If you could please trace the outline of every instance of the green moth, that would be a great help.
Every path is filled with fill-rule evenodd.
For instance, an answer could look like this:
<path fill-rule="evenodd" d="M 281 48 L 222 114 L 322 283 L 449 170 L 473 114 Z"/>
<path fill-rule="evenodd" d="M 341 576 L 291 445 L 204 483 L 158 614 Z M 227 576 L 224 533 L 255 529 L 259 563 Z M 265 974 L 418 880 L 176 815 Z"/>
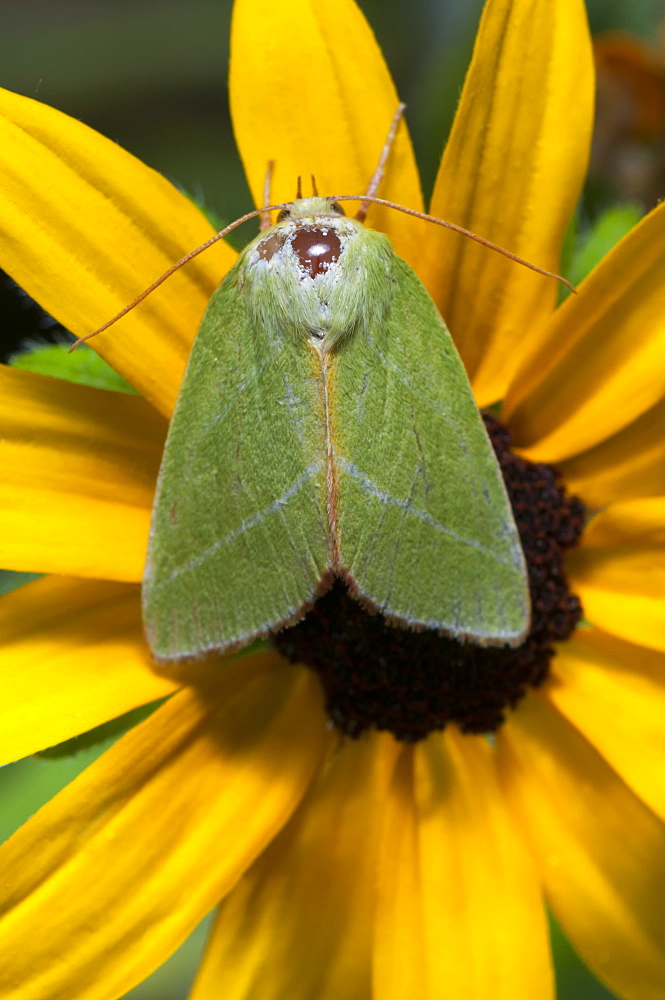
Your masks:
<path fill-rule="evenodd" d="M 143 587 L 144 620 L 150 644 L 157 660 L 177 660 L 236 649 L 298 620 L 336 577 L 345 581 L 352 596 L 399 627 L 431 629 L 480 644 L 518 644 L 528 630 L 530 611 L 525 563 L 503 480 L 454 344 L 429 295 L 414 272 L 395 253 L 387 237 L 350 218 L 330 198 L 301 198 L 280 213 L 277 223 L 249 243 L 212 298 L 193 347 L 170 428 L 158 480 Z"/>

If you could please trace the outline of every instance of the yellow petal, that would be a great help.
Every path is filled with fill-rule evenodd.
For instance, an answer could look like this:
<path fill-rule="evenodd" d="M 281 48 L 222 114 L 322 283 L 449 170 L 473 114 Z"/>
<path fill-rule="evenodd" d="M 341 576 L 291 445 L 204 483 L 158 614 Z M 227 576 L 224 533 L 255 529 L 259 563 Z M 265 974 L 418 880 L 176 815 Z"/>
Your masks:
<path fill-rule="evenodd" d="M 209 668 L 207 685 L 180 692 L 116 744 L 28 822 L 0 849 L 3 959 L 0 965 L 0 994 L 8 1000 L 114 1000 L 163 962 L 200 920 L 232 886 L 281 828 L 303 795 L 320 758 L 325 724 L 316 679 L 309 671 L 282 665 L 274 654 Z"/>
<path fill-rule="evenodd" d="M 626 501 L 614 504 L 593 518 L 583 535 L 581 546 L 570 553 L 567 564 L 572 589 L 581 599 L 586 619 L 606 631 L 638 644 L 665 651 L 665 497 Z"/>
<path fill-rule="evenodd" d="M 346 740 L 339 744 L 291 821 L 222 905 L 191 1000 L 244 1000 L 249 997 L 274 1000 L 297 996 L 298 1000 L 334 1000 L 369 997 L 371 990 L 371 952 L 376 876 L 376 842 L 380 812 L 396 753 L 396 745 L 392 738 L 373 736 L 356 741 Z"/>
<path fill-rule="evenodd" d="M 375 995 L 384 1000 L 459 998 L 466 1000 L 534 1000 L 554 996 L 547 924 L 536 873 L 508 814 L 496 776 L 490 746 L 480 738 L 462 736 L 452 728 L 404 753 L 386 809 L 377 909 L 377 939 L 375 955 Z"/>
<path fill-rule="evenodd" d="M 156 672 L 142 633 L 139 588 L 122 584 L 49 577 L 19 588 L 0 599 L 0 672 L 3 693 L 0 732 L 0 765 L 66 740 L 173 691 L 181 684 Z"/>
<path fill-rule="evenodd" d="M 640 797 L 665 821 L 665 654 L 628 643 L 595 629 L 581 629 L 571 641 L 559 646 L 547 692 L 549 700 L 592 744 Z"/>
<path fill-rule="evenodd" d="M 556 710 L 542 694 L 527 696 L 506 726 L 498 734 L 497 745 L 508 794 L 528 834 L 541 869 L 551 908 L 583 959 L 600 978 L 627 1000 L 662 1000 L 665 975 L 665 827 L 652 811 L 626 786 L 599 753 Z"/>
<path fill-rule="evenodd" d="M 580 192 L 587 164 L 593 112 L 593 61 L 583 0 L 557 0 L 556 4 L 533 0 L 490 0 L 484 11 L 474 53 L 451 135 L 442 160 L 431 205 L 431 213 L 463 226 L 546 269 L 557 272 L 563 235 Z M 521 357 L 535 322 L 553 309 L 557 294 L 556 281 L 538 275 L 461 236 L 436 229 L 427 239 L 427 258 L 420 271 L 452 333 L 470 375 L 480 406 L 501 399 Z"/>
<path fill-rule="evenodd" d="M 0 464 L 3 470 L 0 485 L 0 565 L 9 569 L 77 575 L 137 582 L 142 576 L 154 486 L 167 425 L 145 400 L 126 394 L 96 389 L 0 365 Z"/>
<path fill-rule="evenodd" d="M 256 206 L 263 206 L 263 187 L 268 161 L 275 161 L 271 198 L 272 203 L 294 200 L 298 176 L 302 177 L 306 195 L 312 173 L 322 195 L 364 194 L 375 168 L 399 99 L 369 24 L 352 0 L 238 0 L 234 5 L 231 41 L 230 98 L 236 139 Z M 380 196 L 422 210 L 419 178 L 407 130 L 402 122 L 390 156 Z M 375 208 L 368 216 L 371 225 L 390 234 L 398 253 L 416 267 L 420 256 L 421 227 L 398 212 Z M 345 211 L 353 215 L 359 205 L 352 203 Z"/>
<path fill-rule="evenodd" d="M 198 210 L 163 177 L 87 126 L 47 106 L 5 90 L 0 90 L 0 265 L 53 316 L 78 337 L 90 332 L 114 315 L 179 258 L 212 235 L 213 230 Z M 206 303 L 236 255 L 226 246 L 208 251 L 173 277 L 142 306 L 133 311 L 113 329 L 91 341 L 91 345 L 167 416 L 171 413 L 190 346 Z"/>
<path fill-rule="evenodd" d="M 641 497 L 665 495 L 665 398 L 623 429 L 582 454 L 558 463 L 569 492 L 578 494 L 591 509 L 603 506 L 610 502 Z"/>
<path fill-rule="evenodd" d="M 537 461 L 558 461 L 596 445 L 623 428 L 661 400 L 665 392 L 665 338 L 663 280 L 665 269 L 665 203 L 652 211 L 607 256 L 553 316 L 530 339 L 531 352 L 523 367 L 519 369 L 507 394 L 503 411 L 509 422 L 515 443 Z"/>

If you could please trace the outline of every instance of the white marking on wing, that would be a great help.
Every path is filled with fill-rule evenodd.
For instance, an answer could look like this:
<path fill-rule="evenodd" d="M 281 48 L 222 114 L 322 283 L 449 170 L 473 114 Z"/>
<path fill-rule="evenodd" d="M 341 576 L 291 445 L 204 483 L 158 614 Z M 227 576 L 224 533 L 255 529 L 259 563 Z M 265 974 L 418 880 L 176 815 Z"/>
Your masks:
<path fill-rule="evenodd" d="M 364 491 L 386 505 L 394 506 L 424 522 L 440 533 L 470 548 L 474 548 L 496 561 L 507 566 L 514 565 L 513 561 L 503 558 L 494 551 L 475 539 L 463 536 L 442 524 L 425 511 L 419 509 L 414 506 L 410 497 L 405 499 L 396 498 L 376 486 L 365 473 L 360 470 L 352 463 L 342 458 L 337 458 L 338 465 L 361 484 Z"/>
<path fill-rule="evenodd" d="M 321 471 L 322 467 L 321 462 L 312 464 L 302 473 L 291 487 L 280 497 L 272 501 L 267 507 L 246 519 L 235 529 L 222 538 L 218 539 L 210 546 L 188 563 L 176 569 L 170 575 L 159 582 L 160 586 L 165 586 L 184 573 L 194 571 L 212 555 L 217 551 L 230 544 L 243 534 L 255 527 L 272 514 L 280 512 L 297 493 Z"/>

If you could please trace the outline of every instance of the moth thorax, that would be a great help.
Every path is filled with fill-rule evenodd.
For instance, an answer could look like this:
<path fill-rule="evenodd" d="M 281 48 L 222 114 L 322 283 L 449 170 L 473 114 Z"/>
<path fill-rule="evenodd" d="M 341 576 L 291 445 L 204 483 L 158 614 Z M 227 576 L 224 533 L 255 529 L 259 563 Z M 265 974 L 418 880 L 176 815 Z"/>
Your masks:
<path fill-rule="evenodd" d="M 298 341 L 311 338 L 317 346 L 322 343 L 326 352 L 349 337 L 368 333 L 372 329 L 378 329 L 390 306 L 394 290 L 392 274 L 394 254 L 387 239 L 380 234 L 365 230 L 353 220 L 328 216 L 322 218 L 310 215 L 306 218 L 286 219 L 249 245 L 240 266 L 241 281 L 245 287 L 243 300 L 254 328 L 277 342 L 289 336 Z"/>
<path fill-rule="evenodd" d="M 263 239 L 257 247 L 258 258 L 269 262 L 289 244 L 303 277 L 307 276 L 313 278 L 328 271 L 330 267 L 338 261 L 343 249 L 341 240 L 334 228 L 328 225 L 311 224 L 307 225 L 298 225 L 295 230 L 275 232 Z"/>
<path fill-rule="evenodd" d="M 300 269 L 312 278 L 327 271 L 339 258 L 342 251 L 342 246 L 340 238 L 332 228 L 327 226 L 304 226 L 298 227 L 291 241 L 292 248 L 297 258 Z"/>

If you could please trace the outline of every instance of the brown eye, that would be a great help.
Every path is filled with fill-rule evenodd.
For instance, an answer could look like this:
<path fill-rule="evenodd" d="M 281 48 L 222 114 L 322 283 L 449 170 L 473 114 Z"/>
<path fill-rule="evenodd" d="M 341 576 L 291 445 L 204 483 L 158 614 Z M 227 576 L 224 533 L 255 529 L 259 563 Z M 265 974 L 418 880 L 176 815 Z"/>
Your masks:
<path fill-rule="evenodd" d="M 330 206 L 331 210 L 337 214 L 341 216 L 345 216 L 345 211 L 341 204 L 337 202 L 332 202 Z"/>
<path fill-rule="evenodd" d="M 277 218 L 277 223 L 279 223 L 290 219 L 291 215 L 291 208 L 287 208 L 279 211 Z"/>

